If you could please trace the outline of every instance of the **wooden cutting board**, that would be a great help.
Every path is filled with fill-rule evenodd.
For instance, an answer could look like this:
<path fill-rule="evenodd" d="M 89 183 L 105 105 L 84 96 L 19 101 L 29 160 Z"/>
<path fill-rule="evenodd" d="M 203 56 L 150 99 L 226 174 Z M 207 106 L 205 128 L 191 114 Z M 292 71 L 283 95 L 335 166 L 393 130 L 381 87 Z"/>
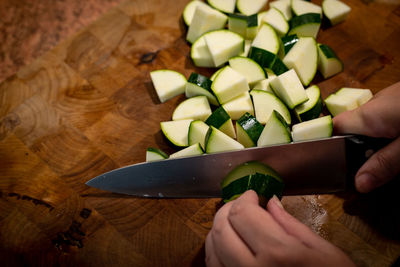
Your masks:
<path fill-rule="evenodd" d="M 142 199 L 110 193 L 87 187 L 84 182 L 106 171 L 145 160 L 145 149 L 150 146 L 158 147 L 170 153 L 174 151 L 167 143 L 160 132 L 159 122 L 170 120 L 172 109 L 185 98 L 179 96 L 163 104 L 158 101 L 149 76 L 150 71 L 163 68 L 179 71 L 188 77 L 193 70 L 209 76 L 214 70 L 195 68 L 189 56 L 190 49 L 185 40 L 185 28 L 180 16 L 187 1 L 169 1 L 165 0 L 131 1 L 123 3 L 34 62 L 0 84 L 0 259 L 7 265 L 32 265 L 51 266 L 55 265 L 138 266 L 177 266 L 204 265 L 204 240 L 212 224 L 213 217 L 220 203 L 220 199 L 191 199 L 169 200 Z M 284 197 L 283 204 L 287 210 L 322 236 L 344 250 L 360 266 L 390 266 L 400 255 L 398 203 L 397 191 L 392 186 L 364 196 L 354 194 L 314 196 Z M 352 11 L 345 23 L 321 31 L 317 41 L 330 45 L 344 62 L 345 72 L 325 81 L 318 75 L 315 80 L 322 90 L 323 98 L 343 86 L 370 88 L 374 93 L 400 79 L 400 3 L 396 1 L 350 0 Z"/>

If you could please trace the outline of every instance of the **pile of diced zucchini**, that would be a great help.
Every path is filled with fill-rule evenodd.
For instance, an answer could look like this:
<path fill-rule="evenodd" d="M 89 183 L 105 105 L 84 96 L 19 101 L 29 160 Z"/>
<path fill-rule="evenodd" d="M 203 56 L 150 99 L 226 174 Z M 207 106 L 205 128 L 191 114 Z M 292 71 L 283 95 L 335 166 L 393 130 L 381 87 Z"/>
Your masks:
<path fill-rule="evenodd" d="M 180 94 L 185 94 L 187 99 L 180 103 L 172 113 L 172 120 L 161 122 L 161 129 L 166 138 L 175 146 L 181 150 L 168 156 L 157 148 L 148 148 L 146 156 L 147 161 L 243 149 L 249 147 L 279 144 L 330 137 L 332 133 L 332 117 L 344 111 L 353 109 L 367 102 L 373 96 L 369 89 L 344 88 L 322 101 L 319 87 L 312 83 L 317 71 L 326 79 L 343 71 L 343 63 L 330 46 L 316 42 L 323 16 L 332 26 L 345 20 L 351 8 L 338 0 L 324 0 L 321 6 L 305 0 L 277 0 L 269 3 L 269 8 L 266 7 L 267 0 L 210 0 L 206 2 L 195 0 L 188 3 L 183 12 L 183 19 L 187 26 L 186 40 L 191 47 L 190 55 L 195 67 L 216 68 L 214 73 L 210 78 L 194 71 L 188 78 L 173 70 L 164 69 L 151 71 L 150 76 L 160 101 L 164 102 Z M 324 102 L 332 115 L 321 116 Z"/>

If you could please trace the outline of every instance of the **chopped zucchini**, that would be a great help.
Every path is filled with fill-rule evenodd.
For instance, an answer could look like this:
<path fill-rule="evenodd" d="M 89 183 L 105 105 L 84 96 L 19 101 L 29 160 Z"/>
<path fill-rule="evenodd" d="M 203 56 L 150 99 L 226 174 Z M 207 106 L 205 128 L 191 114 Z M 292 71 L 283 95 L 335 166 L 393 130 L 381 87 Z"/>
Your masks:
<path fill-rule="evenodd" d="M 211 125 L 206 136 L 205 143 L 205 152 L 209 154 L 214 153 L 228 151 L 239 150 L 244 148 L 244 146 L 232 138 L 216 128 L 212 126 Z"/>
<path fill-rule="evenodd" d="M 335 25 L 345 20 L 351 10 L 349 6 L 342 2 L 338 0 L 323 0 L 322 5 L 322 9 L 324 14 L 328 19 L 329 20 L 331 25 Z"/>
<path fill-rule="evenodd" d="M 188 146 L 188 132 L 190 124 L 192 120 L 179 120 L 177 121 L 168 121 L 162 122 L 160 123 L 161 129 L 165 137 L 174 145 L 180 147 L 184 147 Z"/>
<path fill-rule="evenodd" d="M 276 32 L 275 31 L 271 26 L 266 23 L 263 23 L 260 28 L 256 36 L 253 41 L 251 46 L 259 48 L 267 51 L 272 53 L 276 55 L 278 52 L 280 47 L 279 43 L 279 39 Z"/>
<path fill-rule="evenodd" d="M 305 14 L 293 17 L 289 22 L 290 29 L 287 35 L 291 35 L 296 34 L 300 37 L 311 37 L 316 38 L 320 27 L 321 25 L 321 18 L 320 14 L 316 13 L 307 13 Z"/>
<path fill-rule="evenodd" d="M 240 13 L 247 15 L 251 15 L 257 13 L 267 4 L 268 0 L 237 0 L 236 5 L 237 8 Z"/>
<path fill-rule="evenodd" d="M 229 60 L 229 65 L 235 70 L 245 76 L 250 87 L 259 81 L 262 80 L 266 78 L 266 73 L 264 69 L 256 62 L 250 58 L 244 57 L 234 57 Z"/>
<path fill-rule="evenodd" d="M 323 106 L 319 87 L 316 85 L 312 85 L 314 86 L 311 86 L 305 90 L 309 100 L 298 106 L 294 109 L 294 111 L 299 121 L 301 122 L 313 119 L 318 118 L 322 110 Z"/>
<path fill-rule="evenodd" d="M 159 149 L 150 147 L 146 149 L 146 162 L 149 162 L 161 160 L 168 158 L 168 156 L 166 153 Z"/>
<path fill-rule="evenodd" d="M 287 33 L 289 29 L 289 25 L 282 12 L 277 9 L 272 7 L 262 16 L 262 21 L 267 23 L 273 27 L 276 32 L 279 36 L 283 36 Z"/>
<path fill-rule="evenodd" d="M 207 119 L 205 122 L 207 125 L 215 127 L 229 136 L 233 138 L 236 138 L 236 134 L 233 125 L 232 119 L 222 106 L 221 106 L 215 110 Z"/>
<path fill-rule="evenodd" d="M 254 110 L 252 101 L 249 92 L 245 92 L 240 95 L 226 103 L 222 105 L 233 121 L 234 120 L 238 120 L 241 116 L 247 112 L 253 115 L 254 115 Z"/>
<path fill-rule="evenodd" d="M 282 13 L 287 21 L 289 21 L 292 17 L 291 4 L 291 0 L 278 0 L 270 2 L 269 6 L 277 9 L 282 12 Z"/>
<path fill-rule="evenodd" d="M 303 122 L 293 125 L 292 130 L 292 137 L 294 142 L 301 141 L 318 139 L 323 138 L 327 138 L 332 136 L 333 128 L 332 120 L 330 115 L 326 116 L 307 121 Z"/>
<path fill-rule="evenodd" d="M 285 105 L 278 97 L 271 93 L 265 91 L 259 90 L 253 90 L 249 93 L 252 97 L 254 105 L 255 113 L 257 120 L 262 124 L 266 124 L 273 111 L 274 110 L 278 111 L 284 118 L 287 123 L 290 124 L 291 120 L 290 112 Z"/>
<path fill-rule="evenodd" d="M 231 13 L 234 11 L 236 3 L 236 0 L 207 0 L 208 4 L 212 7 L 221 11 L 222 12 L 227 13 Z"/>
<path fill-rule="evenodd" d="M 203 34 L 201 37 L 196 40 L 193 44 L 191 48 L 191 57 L 193 61 L 195 66 L 200 67 L 216 67 L 213 60 L 212 56 L 208 48 Z"/>
<path fill-rule="evenodd" d="M 172 154 L 171 154 L 169 158 L 180 158 L 184 157 L 200 155 L 204 153 L 199 143 L 196 143 L 179 151 Z"/>
<path fill-rule="evenodd" d="M 278 144 L 291 143 L 291 132 L 289 127 L 284 118 L 275 110 L 274 110 L 268 120 L 262 132 L 259 137 L 257 144 L 258 147 L 273 145 Z"/>
<path fill-rule="evenodd" d="M 257 14 L 255 14 L 248 16 L 240 14 L 228 14 L 228 28 L 229 30 L 241 35 L 241 36 L 247 40 L 252 40 L 256 36 L 258 28 L 258 23 Z"/>
<path fill-rule="evenodd" d="M 186 5 L 183 11 L 183 19 L 186 25 L 189 26 L 192 20 L 195 10 L 198 5 L 206 5 L 205 3 L 199 0 L 192 0 Z"/>
<path fill-rule="evenodd" d="M 256 146 L 258 138 L 263 130 L 263 125 L 259 123 L 255 117 L 248 113 L 246 113 L 236 121 L 236 123 L 237 141 L 246 147 L 252 147 Z"/>
<path fill-rule="evenodd" d="M 331 48 L 327 45 L 322 44 L 318 44 L 318 69 L 321 73 L 325 79 L 330 77 L 342 71 L 343 71 L 343 64 L 342 62 L 335 53 L 332 48 Z"/>
<path fill-rule="evenodd" d="M 185 100 L 178 105 L 175 109 L 172 115 L 172 120 L 185 120 L 189 119 L 194 120 L 200 120 L 204 121 L 212 114 L 211 109 L 208 101 L 206 96 L 197 96 Z"/>
<path fill-rule="evenodd" d="M 207 97 L 208 101 L 212 104 L 216 106 L 220 105 L 219 104 L 211 89 L 212 80 L 208 79 L 206 76 L 196 73 L 193 72 L 190 76 L 187 82 L 185 89 L 185 94 L 187 98 L 189 98 L 202 95 Z"/>
<path fill-rule="evenodd" d="M 205 148 L 205 139 L 209 126 L 204 122 L 200 120 L 196 120 L 191 122 L 189 127 L 188 134 L 188 145 L 190 146 L 199 143 L 204 150 Z"/>
<path fill-rule="evenodd" d="M 162 69 L 150 72 L 150 76 L 155 89 L 159 99 L 161 103 L 162 103 L 180 94 L 184 94 L 186 83 L 187 82 L 185 76 L 184 76 L 178 72 L 172 70 Z"/>

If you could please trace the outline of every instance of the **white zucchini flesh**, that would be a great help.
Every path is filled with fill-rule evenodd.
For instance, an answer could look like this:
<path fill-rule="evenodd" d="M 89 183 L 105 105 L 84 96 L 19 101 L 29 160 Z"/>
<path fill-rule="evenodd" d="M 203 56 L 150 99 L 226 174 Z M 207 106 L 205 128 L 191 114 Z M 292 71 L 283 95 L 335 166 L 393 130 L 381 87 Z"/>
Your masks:
<path fill-rule="evenodd" d="M 232 120 L 238 120 L 241 116 L 247 112 L 252 115 L 254 116 L 254 110 L 252 101 L 249 92 L 245 92 L 228 102 L 222 105 L 226 112 L 228 113 Z"/>
<path fill-rule="evenodd" d="M 213 31 L 205 34 L 204 37 L 208 48 L 212 57 L 215 66 L 219 66 L 227 62 L 230 58 L 238 55 L 244 52 L 244 41 L 243 37 L 236 33 L 232 32 L 228 30 L 216 30 L 218 31 Z"/>
<path fill-rule="evenodd" d="M 272 26 L 276 32 L 279 36 L 283 36 L 287 33 L 289 29 L 289 25 L 283 14 L 278 9 L 274 8 L 270 8 L 262 17 L 262 22 L 265 22 Z"/>
<path fill-rule="evenodd" d="M 294 69 L 290 69 L 290 70 L 276 77 L 270 82 L 270 86 L 278 97 L 291 109 L 303 103 L 308 100 L 308 98 L 304 88 Z"/>
<path fill-rule="evenodd" d="M 219 105 L 218 101 L 212 93 L 206 89 L 195 84 L 188 82 L 187 83 L 185 89 L 185 95 L 188 99 L 189 98 L 197 96 L 202 95 L 206 96 L 210 104 L 217 106 Z"/>
<path fill-rule="evenodd" d="M 289 124 L 291 123 L 291 119 L 290 112 L 282 101 L 277 97 L 273 94 L 265 91 L 257 90 L 251 90 L 250 94 L 253 100 L 256 119 L 262 124 L 266 124 L 272 113 L 274 109 L 275 110 L 284 117 L 285 121 Z"/>
<path fill-rule="evenodd" d="M 195 66 L 202 67 L 215 67 L 213 59 L 205 41 L 204 35 L 198 39 L 194 42 L 191 48 L 191 57 L 195 65 Z"/>
<path fill-rule="evenodd" d="M 278 144 L 291 143 L 291 133 L 288 126 L 283 118 L 275 110 L 271 115 L 266 124 L 257 142 L 258 147 L 266 146 Z"/>
<path fill-rule="evenodd" d="M 302 0 L 291 0 L 291 6 L 293 13 L 297 16 L 299 16 L 308 13 L 317 13 L 321 15 L 322 18 L 322 7 L 311 2 L 306 1 Z"/>
<path fill-rule="evenodd" d="M 329 46 L 321 44 L 318 44 L 318 69 L 325 79 L 330 77 L 342 71 L 343 69 L 343 64 L 339 58 L 337 57 L 335 53 Z"/>
<path fill-rule="evenodd" d="M 208 0 L 206 1 L 210 4 L 209 5 L 225 13 L 230 13 L 234 12 L 235 6 L 236 4 L 236 0 Z"/>
<path fill-rule="evenodd" d="M 192 0 L 186 5 L 183 11 L 183 18 L 186 25 L 189 26 L 192 20 L 195 10 L 198 5 L 206 5 L 203 1 L 197 0 Z"/>
<path fill-rule="evenodd" d="M 160 123 L 161 129 L 166 138 L 173 144 L 176 146 L 180 147 L 184 147 L 188 146 L 188 132 L 190 124 L 193 120 L 180 120 L 176 121 L 168 121 L 162 122 Z"/>
<path fill-rule="evenodd" d="M 312 37 L 300 37 L 296 44 L 292 47 L 286 56 L 284 57 L 283 62 L 288 68 L 292 68 L 295 70 L 303 85 L 307 85 L 311 82 L 315 75 L 317 70 L 318 64 L 318 50 L 316 40 Z"/>
<path fill-rule="evenodd" d="M 199 155 L 204 154 L 204 152 L 201 147 L 199 143 L 195 143 L 197 144 L 192 145 L 181 150 L 170 155 L 169 158 L 181 158 L 186 157 Z"/>
<path fill-rule="evenodd" d="M 253 41 L 251 46 L 266 50 L 274 54 L 277 54 L 279 50 L 280 46 L 279 39 L 277 34 L 273 28 L 269 25 L 265 23 L 263 23 L 259 30 L 259 31 Z"/>
<path fill-rule="evenodd" d="M 255 83 L 266 78 L 265 70 L 257 63 L 253 60 L 249 58 L 245 57 L 234 57 L 230 59 L 229 60 L 229 65 L 235 70 L 245 76 L 249 86 L 251 86 Z"/>
<path fill-rule="evenodd" d="M 291 4 L 291 0 L 275 0 L 277 1 L 273 1 L 269 4 L 271 8 L 275 8 L 282 12 L 282 13 L 287 21 L 291 19 L 292 17 Z"/>
<path fill-rule="evenodd" d="M 307 121 L 297 124 L 293 125 L 292 130 L 292 137 L 294 142 L 324 138 L 332 137 L 333 127 L 332 120 L 330 115 L 326 116 Z"/>
<path fill-rule="evenodd" d="M 146 151 L 146 162 L 151 162 L 156 161 L 163 160 L 169 157 L 168 156 L 165 152 L 164 152 L 159 149 L 155 148 L 148 148 Z"/>
<path fill-rule="evenodd" d="M 329 20 L 331 24 L 331 25 L 335 25 L 345 20 L 351 10 L 349 6 L 342 2 L 338 0 L 324 0 L 322 3 L 322 9 L 324 14 Z"/>
<path fill-rule="evenodd" d="M 206 143 L 206 153 L 214 153 L 228 151 L 239 150 L 244 148 L 244 146 L 232 138 L 221 131 L 212 126 L 211 125 L 208 134 L 207 132 Z"/>
<path fill-rule="evenodd" d="M 271 80 L 277 76 L 274 74 L 268 74 L 268 78 L 260 81 L 254 85 L 252 89 L 261 90 L 269 92 L 273 94 L 274 94 L 273 90 L 272 89 L 269 84 L 270 84 Z"/>
<path fill-rule="evenodd" d="M 184 93 L 187 80 L 181 73 L 171 70 L 162 69 L 150 72 L 150 76 L 155 89 L 159 99 L 161 103 L 162 103 L 180 94 Z"/>
<path fill-rule="evenodd" d="M 219 69 L 213 73 L 213 74 L 210 78 L 211 81 L 213 81 L 216 77 L 223 69 L 224 68 L 221 68 Z"/>
<path fill-rule="evenodd" d="M 200 120 L 194 120 L 196 121 L 192 121 L 189 127 L 188 134 L 188 145 L 190 146 L 199 143 L 204 150 L 205 148 L 205 138 L 208 131 L 209 127 L 206 123 Z"/>
<path fill-rule="evenodd" d="M 345 88 L 341 88 L 336 94 L 342 97 L 347 97 L 356 99 L 358 106 L 360 106 L 364 104 L 370 100 L 373 96 L 373 95 L 370 89 L 353 88 L 343 87 Z"/>
<path fill-rule="evenodd" d="M 324 101 L 328 109 L 332 116 L 336 116 L 341 113 L 347 111 L 355 109 L 361 105 L 365 103 L 373 97 L 372 93 L 369 89 L 349 88 L 342 88 L 337 92 L 328 96 Z"/>
<path fill-rule="evenodd" d="M 194 120 L 200 120 L 204 121 L 210 116 L 212 112 L 208 100 L 206 96 L 198 96 L 187 99 L 179 104 L 175 109 L 172 115 L 172 120 L 176 121 L 177 120 L 185 120 L 189 119 Z"/>
<path fill-rule="evenodd" d="M 221 106 L 214 111 L 205 122 L 207 124 L 216 128 L 233 138 L 236 138 L 236 134 L 233 125 L 232 119 L 222 106 Z"/>
<path fill-rule="evenodd" d="M 257 13 L 267 4 L 268 0 L 237 0 L 236 6 L 239 12 L 246 15 L 251 15 Z"/>
<path fill-rule="evenodd" d="M 216 77 L 213 81 L 211 88 L 218 100 L 222 104 L 226 103 L 244 92 L 249 91 L 249 87 L 246 78 L 241 74 L 230 67 L 226 66 Z"/>
<path fill-rule="evenodd" d="M 228 17 L 224 14 L 217 10 L 207 5 L 198 5 L 195 9 L 192 20 L 187 33 L 186 40 L 191 43 L 193 43 L 202 35 L 207 32 L 224 28 L 227 22 Z"/>

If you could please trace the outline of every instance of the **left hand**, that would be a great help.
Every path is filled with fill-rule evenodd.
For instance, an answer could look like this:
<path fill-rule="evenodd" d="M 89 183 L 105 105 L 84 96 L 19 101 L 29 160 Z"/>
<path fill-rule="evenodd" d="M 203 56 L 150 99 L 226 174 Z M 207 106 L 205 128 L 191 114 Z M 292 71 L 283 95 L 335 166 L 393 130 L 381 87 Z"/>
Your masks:
<path fill-rule="evenodd" d="M 290 266 L 355 266 L 352 262 L 342 251 L 313 232 L 306 226 L 293 217 L 284 210 L 278 198 L 274 197 L 268 202 L 266 210 L 259 206 L 258 195 L 252 190 L 246 192 L 239 198 L 224 205 L 215 215 L 213 226 L 206 239 L 206 266 L 279 266 L 283 265 Z"/>

